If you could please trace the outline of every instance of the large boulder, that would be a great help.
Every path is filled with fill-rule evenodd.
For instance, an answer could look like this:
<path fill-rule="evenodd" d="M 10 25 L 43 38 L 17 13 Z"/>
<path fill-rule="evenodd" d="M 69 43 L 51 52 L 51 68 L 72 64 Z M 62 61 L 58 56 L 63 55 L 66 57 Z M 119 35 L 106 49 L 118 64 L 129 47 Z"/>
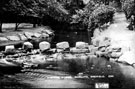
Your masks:
<path fill-rule="evenodd" d="M 27 41 L 27 37 L 23 34 L 19 33 L 21 34 L 18 34 L 21 40 L 25 41 L 26 39 Z"/>
<path fill-rule="evenodd" d="M 68 42 L 59 42 L 61 43 L 57 43 L 56 46 L 57 49 L 66 49 L 70 47 Z"/>
<path fill-rule="evenodd" d="M 12 41 L 19 41 L 21 39 L 17 36 L 7 36 L 8 39 Z"/>
<path fill-rule="evenodd" d="M 7 41 L 9 40 L 5 37 L 0 37 L 0 41 Z"/>
<path fill-rule="evenodd" d="M 5 49 L 5 53 L 8 54 L 14 54 L 15 53 L 15 49 L 14 45 L 8 45 L 10 46 L 6 46 Z"/>
<path fill-rule="evenodd" d="M 32 48 L 33 50 L 33 44 L 29 42 L 25 42 L 24 41 L 23 46 L 22 48 L 27 51 L 31 51 Z"/>
<path fill-rule="evenodd" d="M 89 48 L 88 47 L 88 43 L 82 42 L 76 42 L 76 48 L 81 49 Z"/>
<path fill-rule="evenodd" d="M 42 52 L 47 50 L 50 49 L 51 46 L 49 42 L 44 41 L 39 43 L 39 48 Z"/>

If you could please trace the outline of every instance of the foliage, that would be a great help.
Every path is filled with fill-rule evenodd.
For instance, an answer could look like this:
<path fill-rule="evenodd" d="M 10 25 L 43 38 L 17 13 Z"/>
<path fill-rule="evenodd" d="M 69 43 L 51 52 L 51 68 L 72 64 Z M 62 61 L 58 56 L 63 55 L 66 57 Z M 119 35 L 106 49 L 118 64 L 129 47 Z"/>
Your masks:
<path fill-rule="evenodd" d="M 102 24 L 106 23 L 102 21 L 110 21 L 110 19 L 113 19 L 109 16 L 114 16 L 110 14 L 114 14 L 113 11 L 114 11 L 113 8 L 110 7 L 105 5 L 101 5 L 107 0 L 90 0 L 88 4 L 84 7 L 82 0 L 6 0 L 3 2 L 9 2 L 4 4 L 5 11 L 7 11 L 15 15 L 17 16 L 15 17 L 21 16 L 25 17 L 29 16 L 38 18 L 42 19 L 44 16 L 48 16 L 55 20 L 59 22 L 62 22 L 70 24 L 70 26 L 74 25 L 78 27 L 77 28 L 87 29 L 88 25 L 93 24 L 93 23 L 96 24 Z M 106 20 L 108 19 L 109 17 L 109 20 Z"/>
<path fill-rule="evenodd" d="M 68 21 L 66 22 L 70 21 L 70 15 L 68 11 L 62 6 L 63 5 L 58 2 L 54 0 L 42 0 L 42 2 L 40 2 L 40 4 L 42 7 L 43 9 L 44 7 L 44 14 L 47 15 L 48 15 L 55 19 L 59 21 Z"/>
<path fill-rule="evenodd" d="M 94 26 L 99 27 L 104 24 L 112 21 L 113 20 L 113 16 L 115 12 L 115 9 L 113 7 L 106 5 L 101 5 L 96 9 L 94 10 L 89 18 L 89 28 L 91 28 L 94 24 Z"/>
<path fill-rule="evenodd" d="M 81 0 L 58 0 L 62 5 L 64 8 L 70 12 L 70 14 L 76 14 L 76 10 L 81 9 L 84 7 L 83 1 Z"/>
<path fill-rule="evenodd" d="M 127 18 L 128 19 L 132 16 L 130 15 L 135 15 L 135 9 L 134 11 L 135 5 L 134 0 L 125 0 L 123 3 L 123 7 L 122 5 L 123 11 L 124 11 Z"/>
<path fill-rule="evenodd" d="M 86 29 L 89 28 L 89 30 L 92 30 L 98 27 L 99 27 L 104 24 L 108 22 L 111 22 L 113 18 L 114 12 L 115 14 L 115 9 L 113 7 L 99 3 L 95 3 L 94 1 L 90 1 L 83 10 L 78 11 L 78 14 L 75 16 L 74 17 L 73 23 L 79 23 L 83 24 L 83 25 L 88 28 L 84 28 Z"/>
<path fill-rule="evenodd" d="M 94 3 L 96 2 L 90 1 L 84 8 L 77 11 L 76 10 L 77 14 L 75 16 L 74 14 L 72 18 L 73 18 L 72 24 L 73 23 L 80 23 L 87 26 L 89 21 L 89 17 L 94 10 L 98 7 L 98 4 Z"/>
<path fill-rule="evenodd" d="M 25 16 L 25 17 L 29 16 L 34 17 L 41 18 L 46 15 L 48 15 L 55 19 L 59 21 L 68 21 L 69 19 L 69 12 L 61 5 L 63 4 L 61 4 L 55 0 L 9 0 L 9 4 L 6 4 L 6 11 L 7 11 L 14 14 L 14 15 L 21 16 Z"/>

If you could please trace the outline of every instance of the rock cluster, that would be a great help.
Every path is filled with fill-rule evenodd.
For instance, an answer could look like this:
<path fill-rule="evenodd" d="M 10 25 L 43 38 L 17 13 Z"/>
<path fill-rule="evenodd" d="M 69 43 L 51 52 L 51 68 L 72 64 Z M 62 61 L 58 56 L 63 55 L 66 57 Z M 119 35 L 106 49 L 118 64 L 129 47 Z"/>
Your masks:
<path fill-rule="evenodd" d="M 99 36 L 95 38 L 94 37 L 92 41 L 94 46 L 97 47 L 98 51 L 97 49 L 95 53 L 98 57 L 105 57 L 109 59 L 111 60 L 109 61 L 112 61 L 124 63 L 131 65 L 135 63 L 135 48 L 134 44 L 135 42 L 134 40 L 135 34 L 127 31 L 126 33 L 125 31 L 125 35 L 121 34 L 117 35 L 114 37 L 109 36 L 107 37 Z"/>
<path fill-rule="evenodd" d="M 29 67 L 35 65 L 47 64 L 50 63 L 48 64 L 55 63 L 57 61 L 67 60 L 71 60 L 72 59 L 77 61 L 78 60 L 82 60 L 81 63 L 86 63 L 87 60 L 89 56 L 86 55 L 89 51 L 90 53 L 88 43 L 82 42 L 77 42 L 76 45 L 77 43 L 76 47 L 71 48 L 68 42 L 64 41 L 66 42 L 60 42 L 56 44 L 56 48 L 51 49 L 51 45 L 50 43 L 46 41 L 43 41 L 39 43 L 39 49 L 36 50 L 34 49 L 33 48 L 34 45 L 32 43 L 28 42 L 24 42 L 22 48 L 18 49 L 15 49 L 14 45 L 12 45 L 6 46 L 4 53 L 5 55 L 6 53 L 6 58 L 7 58 L 6 60 L 14 63 L 26 65 L 24 66 L 27 67 L 25 66 Z M 14 53 L 13 50 L 16 50 Z M 47 54 L 48 52 L 50 54 Z M 44 54 L 45 52 L 46 54 Z"/>
<path fill-rule="evenodd" d="M 37 42 L 46 41 L 50 42 L 53 36 L 54 36 L 54 32 L 53 34 L 52 30 L 48 30 L 43 28 L 41 29 L 37 32 L 25 32 L 17 33 L 13 35 L 3 36 L 0 37 L 0 43 L 1 43 L 4 44 L 5 42 L 5 46 L 8 44 L 15 42 L 22 42 L 20 43 L 27 41 L 31 39 L 32 40 Z M 0 45 L 1 47 L 1 44 Z"/>
<path fill-rule="evenodd" d="M 39 46 L 39 49 L 35 50 L 36 49 L 33 49 L 34 44 L 29 42 L 25 42 L 20 50 L 20 52 L 13 53 L 13 55 L 11 56 L 9 55 L 8 61 L 14 61 L 14 63 L 17 63 L 22 64 L 28 67 L 35 65 L 37 66 L 38 65 L 50 64 L 53 65 L 56 63 L 60 64 L 60 66 L 62 62 L 60 61 L 71 60 L 75 60 L 75 61 L 84 65 L 86 65 L 88 61 L 95 60 L 97 60 L 98 57 L 104 57 L 112 61 L 125 61 L 129 64 L 131 64 L 135 63 L 134 60 L 132 60 L 126 61 L 129 55 L 131 60 L 135 58 L 133 55 L 135 55 L 129 50 L 131 50 L 128 46 L 127 48 L 122 46 L 117 43 L 112 41 L 110 38 L 106 37 L 103 37 L 105 38 L 95 40 L 94 38 L 93 43 L 93 45 L 88 45 L 88 43 L 84 42 L 76 42 L 76 43 L 75 47 L 70 47 L 69 43 L 65 41 L 64 42 L 60 42 L 56 44 L 56 48 L 51 48 L 51 44 L 49 42 L 45 41 L 40 42 L 38 46 Z M 11 46 L 6 46 L 5 53 L 12 53 L 14 49 L 15 51 L 14 45 L 9 45 Z"/>
<path fill-rule="evenodd" d="M 95 51 L 95 55 L 96 53 L 97 57 L 106 57 L 107 58 L 116 60 L 119 59 L 120 55 L 121 57 L 123 53 L 122 52 L 122 48 L 117 45 L 115 45 L 111 43 L 111 39 L 107 37 L 106 37 L 102 38 L 102 40 L 100 39 L 101 40 L 96 40 L 94 39 L 93 43 L 95 46 L 96 50 Z"/>

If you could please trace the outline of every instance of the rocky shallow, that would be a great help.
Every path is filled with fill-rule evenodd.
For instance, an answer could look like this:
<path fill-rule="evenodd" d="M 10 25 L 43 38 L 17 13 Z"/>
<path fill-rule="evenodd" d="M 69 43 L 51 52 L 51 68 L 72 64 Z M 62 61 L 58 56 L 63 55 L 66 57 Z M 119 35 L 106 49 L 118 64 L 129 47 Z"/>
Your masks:
<path fill-rule="evenodd" d="M 129 87 L 134 87 L 132 82 L 131 84 L 128 79 L 130 77 L 135 77 L 129 73 L 132 73 L 130 72 L 125 73 L 125 71 L 129 71 L 131 68 L 133 73 L 134 69 L 134 68 L 128 64 L 128 65 L 118 63 L 110 60 L 112 57 L 112 52 L 118 52 L 122 50 L 120 48 L 116 48 L 110 47 L 109 41 L 106 46 L 100 46 L 88 45 L 88 43 L 82 42 L 76 42 L 76 43 L 75 47 L 70 47 L 69 43 L 67 42 L 61 42 L 56 44 L 56 48 L 51 48 L 51 44 L 50 43 L 46 41 L 42 41 L 39 45 L 39 49 L 34 49 L 34 47 L 32 43 L 28 42 L 23 44 L 22 48 L 16 49 L 13 44 L 5 47 L 5 51 L 2 51 L 0 55 L 1 59 L 0 58 L 1 68 L 1 79 L 0 83 L 2 88 L 9 87 L 18 87 L 49 88 L 94 88 L 96 83 L 105 83 L 109 84 L 109 87 L 114 88 Z M 113 55 L 117 58 L 117 55 Z M 21 71 L 15 71 L 19 69 Z M 129 75 L 129 76 L 127 79 L 127 75 Z M 69 83 L 66 82 L 71 82 Z"/>

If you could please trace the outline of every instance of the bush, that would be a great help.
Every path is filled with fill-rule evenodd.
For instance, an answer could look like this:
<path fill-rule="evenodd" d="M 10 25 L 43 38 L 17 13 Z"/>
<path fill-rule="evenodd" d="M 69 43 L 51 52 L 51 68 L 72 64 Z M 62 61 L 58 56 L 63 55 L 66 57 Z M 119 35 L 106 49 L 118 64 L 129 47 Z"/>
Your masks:
<path fill-rule="evenodd" d="M 77 12 L 78 13 L 74 18 L 73 22 L 76 23 L 82 23 L 82 25 L 84 25 L 90 29 L 93 27 L 95 27 L 92 29 L 96 29 L 95 28 L 100 26 L 104 24 L 112 21 L 113 20 L 113 16 L 116 10 L 112 7 L 107 5 L 96 3 L 92 1 L 88 3 L 84 9 Z"/>
<path fill-rule="evenodd" d="M 129 19 L 133 13 L 134 16 L 135 14 L 135 10 L 134 9 L 135 5 L 134 0 L 125 0 L 123 3 L 122 8 L 125 14 L 127 19 Z"/>
<path fill-rule="evenodd" d="M 113 20 L 113 16 L 115 12 L 115 9 L 113 7 L 106 5 L 100 5 L 99 7 L 94 10 L 89 18 L 89 28 L 91 28 L 94 24 L 94 26 L 99 27 L 106 23 L 111 22 Z"/>

